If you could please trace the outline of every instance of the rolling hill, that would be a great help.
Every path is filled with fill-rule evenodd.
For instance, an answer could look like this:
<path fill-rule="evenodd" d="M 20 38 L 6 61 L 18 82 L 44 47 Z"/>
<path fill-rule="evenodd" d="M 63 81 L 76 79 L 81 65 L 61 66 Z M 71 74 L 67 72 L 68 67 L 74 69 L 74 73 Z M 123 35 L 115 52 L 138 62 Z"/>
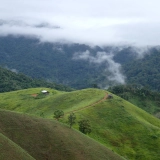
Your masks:
<path fill-rule="evenodd" d="M 95 160 L 99 159 L 104 160 L 108 159 L 109 160 L 122 160 L 122 158 L 108 149 L 106 147 L 75 130 L 71 129 L 67 126 L 60 123 L 54 120 L 48 120 L 40 118 L 33 117 L 26 115 L 8 111 L 0 110 L 0 118 L 1 116 L 0 125 L 0 132 L 3 134 L 0 134 L 0 159 L 2 160 L 6 159 L 7 160 L 31 160 L 35 159 L 40 160 L 54 160 L 52 159 L 61 160 L 87 160 L 85 159 L 91 160 Z"/>
<path fill-rule="evenodd" d="M 0 160 L 23 160 L 21 159 L 25 160 L 23 159 L 28 160 L 36 160 L 28 154 L 28 153 L 15 143 L 2 134 L 0 132 Z"/>
<path fill-rule="evenodd" d="M 118 86 L 114 86 L 109 88 L 110 91 L 115 94 L 121 97 L 135 105 L 141 108 L 151 114 L 156 116 L 156 117 L 160 118 L 160 93 L 158 92 L 152 91 L 147 88 L 141 87 L 143 86 L 135 85 L 120 85 Z"/>
<path fill-rule="evenodd" d="M 32 89 L 22 90 L 6 93 L 0 94 L 0 108 L 3 109 L 30 114 L 43 117 L 45 121 L 46 117 L 48 119 L 52 118 L 53 120 L 54 111 L 58 109 L 63 110 L 65 114 L 63 118 L 60 119 L 60 122 L 67 123 L 67 118 L 70 113 L 74 112 L 77 118 L 76 121 L 77 122 L 83 119 L 88 119 L 91 125 L 92 131 L 88 136 L 92 138 L 101 143 L 115 152 L 127 159 L 139 159 L 144 160 L 148 159 L 157 160 L 160 156 L 160 120 L 151 115 L 143 110 L 139 108 L 119 97 L 115 95 L 110 99 L 105 99 L 106 94 L 111 94 L 105 90 L 93 89 L 87 89 L 70 92 L 63 92 L 49 89 L 45 88 L 36 88 Z M 49 95 L 41 95 L 41 89 L 47 89 L 50 93 Z M 76 123 L 73 127 L 78 130 L 78 124 Z"/>

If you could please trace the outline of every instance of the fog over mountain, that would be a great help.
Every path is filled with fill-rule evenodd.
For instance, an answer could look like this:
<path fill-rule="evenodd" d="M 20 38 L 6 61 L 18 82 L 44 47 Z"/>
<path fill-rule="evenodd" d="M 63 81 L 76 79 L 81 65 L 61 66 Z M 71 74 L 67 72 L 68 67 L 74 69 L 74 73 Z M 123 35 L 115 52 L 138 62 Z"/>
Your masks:
<path fill-rule="evenodd" d="M 159 54 L 160 34 L 159 30 L 160 26 L 160 21 L 159 17 L 160 13 L 159 7 L 160 3 L 158 0 L 147 1 L 141 0 L 130 1 L 126 0 L 86 0 L 88 1 L 80 0 L 53 0 L 44 1 L 42 0 L 32 0 L 25 1 L 17 0 L 13 1 L 7 0 L 4 1 L 0 0 L 0 42 L 2 47 L 0 47 L 0 65 L 15 70 L 13 71 L 24 72 L 30 76 L 40 78 L 45 78 L 50 81 L 54 81 L 73 86 L 78 88 L 89 87 L 80 84 L 96 84 L 103 88 L 116 84 L 124 84 L 130 82 L 140 82 L 135 80 L 138 75 L 141 79 L 140 83 L 144 82 L 142 71 L 143 65 L 140 67 L 135 66 L 133 60 L 140 60 L 153 52 L 152 47 L 156 48 L 155 54 Z M 146 81 L 143 85 L 150 84 L 150 81 L 154 80 L 153 84 L 159 80 L 159 76 Z M 137 69 L 133 74 L 128 70 L 128 63 L 132 63 L 130 70 Z M 157 76 L 159 72 L 156 65 L 153 74 Z M 144 70 L 145 75 L 153 75 L 149 73 L 151 66 L 148 71 Z M 159 62 L 152 62 L 150 66 L 155 65 Z M 33 57 L 27 60 L 23 57 Z M 136 63 L 140 66 L 141 61 Z M 83 78 L 83 83 L 79 80 Z M 18 38 L 15 41 L 13 37 Z M 77 78 L 74 82 L 72 79 Z M 20 60 L 20 64 L 16 63 Z M 33 68 L 30 70 L 30 65 Z M 147 65 L 148 58 L 145 65 Z M 56 68 L 53 72 L 53 68 Z"/>
<path fill-rule="evenodd" d="M 125 77 L 121 72 L 121 66 L 120 64 L 115 62 L 113 59 L 113 53 L 99 52 L 97 52 L 95 56 L 91 55 L 91 54 L 87 49 L 87 51 L 79 53 L 75 53 L 73 59 L 77 60 L 79 59 L 84 60 L 93 64 L 100 64 L 104 63 L 105 64 L 104 67 L 104 71 L 103 71 L 106 76 L 107 82 L 108 80 L 116 83 L 117 84 L 124 84 L 125 82 Z M 106 84 L 105 88 L 108 87 Z M 106 75 L 105 73 L 106 71 Z"/>
<path fill-rule="evenodd" d="M 74 43 L 83 43 L 93 45 L 121 44 L 142 45 L 160 45 L 160 34 L 159 30 L 160 22 L 159 18 L 160 12 L 159 8 L 160 2 L 157 0 L 148 1 L 140 0 L 142 1 L 134 0 L 135 1 L 122 0 L 116 1 L 118 0 L 86 0 L 88 1 L 80 0 L 75 1 L 71 0 L 50 0 L 46 1 L 40 0 L 32 0 L 26 1 L 16 0 L 12 1 L 8 0 L 0 0 L 0 35 L 3 36 L 10 34 L 17 35 L 25 35 L 34 36 L 38 37 L 41 41 L 57 42 Z"/>

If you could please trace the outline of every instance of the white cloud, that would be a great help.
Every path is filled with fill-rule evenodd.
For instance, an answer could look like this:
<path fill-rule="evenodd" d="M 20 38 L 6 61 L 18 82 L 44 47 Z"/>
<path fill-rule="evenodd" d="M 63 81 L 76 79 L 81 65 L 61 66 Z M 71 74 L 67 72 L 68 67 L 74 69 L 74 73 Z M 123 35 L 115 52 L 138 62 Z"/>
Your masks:
<path fill-rule="evenodd" d="M 159 30 L 160 22 L 159 18 L 160 14 L 159 5 L 160 7 L 160 1 L 156 0 L 140 0 L 142 1 L 134 0 L 86 0 L 88 1 L 80 0 L 46 0 L 48 1 L 40 0 L 30 0 L 26 1 L 18 0 L 10 1 L 12 0 L 0 0 L 0 19 L 7 21 L 9 24 L 0 25 L 0 35 L 15 34 L 34 35 L 41 38 L 41 40 L 54 42 L 57 41 L 66 41 L 84 43 L 103 45 L 110 43 L 114 43 L 144 45 L 156 45 L 160 44 L 160 34 Z M 59 26 L 61 29 L 50 28 L 46 27 L 40 28 L 34 27 L 37 25 L 44 23 L 50 26 Z M 10 21 L 14 22 L 12 26 Z"/>
<path fill-rule="evenodd" d="M 85 52 L 75 53 L 73 57 L 74 60 L 80 60 L 78 59 L 84 60 L 90 62 L 90 63 L 99 64 L 105 63 L 104 73 L 106 78 L 106 79 L 114 83 L 119 84 L 124 84 L 125 82 L 125 77 L 121 72 L 121 66 L 120 64 L 115 62 L 113 59 L 113 53 L 99 52 L 97 52 L 96 56 L 94 56 L 89 52 L 91 51 L 86 50 Z M 106 82 L 108 82 L 107 80 Z"/>

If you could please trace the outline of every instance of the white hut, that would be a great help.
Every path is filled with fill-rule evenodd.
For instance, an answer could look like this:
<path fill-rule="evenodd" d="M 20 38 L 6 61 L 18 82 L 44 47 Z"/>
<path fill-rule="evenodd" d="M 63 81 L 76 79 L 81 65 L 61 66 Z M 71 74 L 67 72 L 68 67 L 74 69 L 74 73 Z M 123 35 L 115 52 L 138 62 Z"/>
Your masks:
<path fill-rule="evenodd" d="M 50 93 L 46 90 L 42 90 L 41 93 L 45 94 L 49 94 Z"/>

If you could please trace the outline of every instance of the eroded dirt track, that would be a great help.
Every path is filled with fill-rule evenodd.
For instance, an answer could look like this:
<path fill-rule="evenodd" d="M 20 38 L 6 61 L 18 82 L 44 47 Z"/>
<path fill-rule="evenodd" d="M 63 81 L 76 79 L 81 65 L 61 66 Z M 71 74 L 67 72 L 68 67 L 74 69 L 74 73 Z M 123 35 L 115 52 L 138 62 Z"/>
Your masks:
<path fill-rule="evenodd" d="M 74 111 L 67 112 L 64 114 L 68 114 L 73 112 L 74 113 L 81 110 L 91 107 L 104 101 L 108 98 L 108 94 L 107 92 L 103 99 L 101 99 L 98 101 L 94 103 L 84 107 L 78 109 L 72 110 Z"/>

